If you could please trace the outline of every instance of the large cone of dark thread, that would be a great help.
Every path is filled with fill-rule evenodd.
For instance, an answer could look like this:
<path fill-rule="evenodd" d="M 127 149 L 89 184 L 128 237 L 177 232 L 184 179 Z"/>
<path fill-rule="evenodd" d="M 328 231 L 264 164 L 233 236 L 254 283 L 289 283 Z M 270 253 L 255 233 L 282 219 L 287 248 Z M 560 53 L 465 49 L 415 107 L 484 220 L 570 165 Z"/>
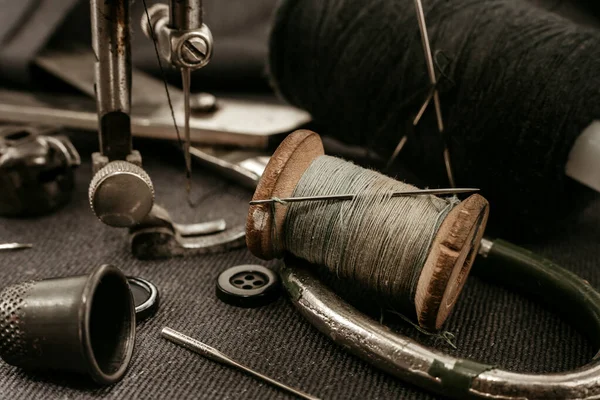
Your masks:
<path fill-rule="evenodd" d="M 600 31 L 523 0 L 423 0 L 423 5 L 437 74 L 446 135 L 457 187 L 478 187 L 491 204 L 490 227 L 514 237 L 528 232 L 554 230 L 574 212 L 580 211 L 594 194 L 564 175 L 567 159 L 575 140 L 600 114 Z M 396 160 L 423 179 L 418 185 L 446 187 L 448 183 L 443 162 L 443 142 L 438 131 L 434 107 L 430 106 L 416 129 L 411 124 L 430 91 L 430 84 L 413 0 L 303 0 L 282 0 L 277 15 L 270 42 L 270 70 L 272 81 L 279 93 L 291 103 L 311 113 L 319 133 L 376 151 L 383 160 L 375 167 L 382 168 L 403 135 L 408 134 L 408 143 Z"/>
<path fill-rule="evenodd" d="M 135 308 L 127 280 L 121 271 L 113 266 L 103 265 L 89 275 L 50 279 L 13 285 L 0 292 L 0 356 L 9 364 L 26 369 L 39 370 L 63 370 L 88 375 L 98 384 L 105 385 L 117 382 L 124 376 L 132 355 L 135 339 Z"/>

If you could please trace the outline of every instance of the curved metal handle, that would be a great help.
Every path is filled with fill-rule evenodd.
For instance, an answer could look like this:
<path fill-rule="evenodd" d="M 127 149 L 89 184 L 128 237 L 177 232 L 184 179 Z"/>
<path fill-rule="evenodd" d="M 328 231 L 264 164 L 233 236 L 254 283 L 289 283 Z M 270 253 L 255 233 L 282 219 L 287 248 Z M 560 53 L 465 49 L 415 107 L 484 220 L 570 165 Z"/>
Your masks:
<path fill-rule="evenodd" d="M 514 373 L 476 362 L 448 356 L 419 344 L 413 340 L 398 334 L 361 313 L 341 299 L 311 273 L 304 260 L 286 259 L 286 267 L 281 270 L 282 280 L 294 304 L 309 321 L 322 332 L 357 356 L 397 377 L 431 391 L 457 398 L 518 399 L 546 399 L 550 398 L 573 399 L 588 399 L 600 397 L 600 361 L 597 357 L 584 367 L 571 372 L 548 374 L 532 374 Z M 489 278 L 515 288 L 524 288 L 530 294 L 541 296 L 543 300 L 577 320 L 597 345 L 600 334 L 600 294 L 585 281 L 555 264 L 521 248 L 502 241 L 495 241 L 489 250 L 486 258 L 480 258 L 475 264 L 476 271 Z"/>

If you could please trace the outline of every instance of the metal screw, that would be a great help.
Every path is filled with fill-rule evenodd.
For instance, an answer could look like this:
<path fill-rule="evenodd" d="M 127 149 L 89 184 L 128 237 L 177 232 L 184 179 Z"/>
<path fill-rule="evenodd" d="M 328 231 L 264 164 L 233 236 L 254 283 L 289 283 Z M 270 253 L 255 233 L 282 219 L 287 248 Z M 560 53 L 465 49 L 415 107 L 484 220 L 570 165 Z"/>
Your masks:
<path fill-rule="evenodd" d="M 205 59 L 207 55 L 207 46 L 206 42 L 202 39 L 198 37 L 195 37 L 188 40 L 183 44 L 182 51 L 182 57 L 187 63 L 192 64 L 198 64 L 202 63 Z"/>

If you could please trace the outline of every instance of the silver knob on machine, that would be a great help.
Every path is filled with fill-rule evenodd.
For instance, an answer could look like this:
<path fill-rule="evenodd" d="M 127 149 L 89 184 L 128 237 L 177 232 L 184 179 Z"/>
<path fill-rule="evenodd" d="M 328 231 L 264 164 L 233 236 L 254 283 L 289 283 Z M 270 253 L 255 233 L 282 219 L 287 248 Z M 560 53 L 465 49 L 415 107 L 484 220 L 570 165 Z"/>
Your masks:
<path fill-rule="evenodd" d="M 154 201 L 154 188 L 149 176 L 141 167 L 125 161 L 114 161 L 109 163 L 97 172 L 90 183 L 89 192 L 89 199 L 91 207 L 98 218 L 105 224 L 116 227 L 131 227 L 141 222 L 152 209 Z"/>

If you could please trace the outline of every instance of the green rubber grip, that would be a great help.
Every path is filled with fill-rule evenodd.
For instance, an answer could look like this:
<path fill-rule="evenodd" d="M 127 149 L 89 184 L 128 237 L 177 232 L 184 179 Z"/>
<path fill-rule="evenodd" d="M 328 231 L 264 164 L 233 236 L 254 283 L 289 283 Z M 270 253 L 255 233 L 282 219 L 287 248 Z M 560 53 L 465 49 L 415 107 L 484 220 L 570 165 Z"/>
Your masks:
<path fill-rule="evenodd" d="M 544 258 L 539 256 L 532 252 L 502 240 L 494 240 L 487 257 L 480 256 L 474 264 L 473 273 L 478 276 L 490 281 L 518 291 L 528 297 L 532 297 L 558 313 L 583 333 L 596 346 L 600 349 L 600 294 L 592 288 L 590 284 L 573 273 Z"/>

